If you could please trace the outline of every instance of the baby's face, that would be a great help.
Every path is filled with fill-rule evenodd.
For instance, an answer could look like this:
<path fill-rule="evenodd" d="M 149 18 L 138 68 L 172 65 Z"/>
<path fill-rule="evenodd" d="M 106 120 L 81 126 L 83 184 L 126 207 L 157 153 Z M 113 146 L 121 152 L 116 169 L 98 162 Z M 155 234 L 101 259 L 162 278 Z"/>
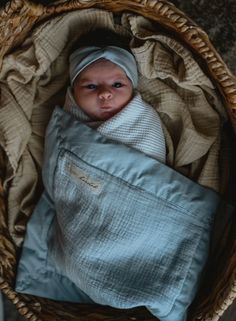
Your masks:
<path fill-rule="evenodd" d="M 105 59 L 101 59 L 93 63 L 83 70 L 76 79 L 73 86 L 74 97 L 79 107 L 89 115 L 93 120 L 107 120 L 118 112 L 132 99 L 133 91 L 132 83 L 123 70 L 115 64 Z"/>

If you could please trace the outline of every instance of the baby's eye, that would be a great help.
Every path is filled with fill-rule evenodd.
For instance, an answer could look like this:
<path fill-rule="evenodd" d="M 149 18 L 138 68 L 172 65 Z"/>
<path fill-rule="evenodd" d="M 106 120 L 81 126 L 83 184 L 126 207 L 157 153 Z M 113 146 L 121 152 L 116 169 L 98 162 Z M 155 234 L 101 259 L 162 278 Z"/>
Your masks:
<path fill-rule="evenodd" d="M 123 86 L 124 85 L 120 82 L 115 82 L 112 86 L 116 88 L 119 88 Z"/>
<path fill-rule="evenodd" d="M 97 87 L 97 86 L 93 84 L 90 84 L 86 85 L 86 88 L 89 89 L 96 89 Z"/>

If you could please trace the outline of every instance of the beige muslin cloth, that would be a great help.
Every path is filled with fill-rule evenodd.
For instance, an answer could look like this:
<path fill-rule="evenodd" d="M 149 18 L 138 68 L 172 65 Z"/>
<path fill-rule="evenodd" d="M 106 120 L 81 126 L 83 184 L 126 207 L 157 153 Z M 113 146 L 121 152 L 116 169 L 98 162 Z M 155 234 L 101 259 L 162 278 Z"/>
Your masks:
<path fill-rule="evenodd" d="M 111 12 L 95 9 L 86 9 L 63 14 L 47 21 L 35 28 L 18 49 L 5 56 L 0 74 L 1 88 L 0 123 L 0 143 L 7 156 L 7 170 L 4 185 L 8 190 L 8 196 L 9 230 L 17 245 L 21 245 L 25 228 L 24 222 L 30 215 L 41 193 L 41 163 L 42 165 L 45 128 L 55 105 L 63 106 L 66 88 L 68 84 L 68 57 L 72 46 L 80 35 L 95 27 L 106 27 L 131 38 L 131 47 L 138 64 L 140 78 L 138 89 L 144 99 L 157 110 L 162 120 L 167 146 L 167 164 L 198 182 L 213 189 L 218 191 L 220 178 L 219 158 L 222 124 L 226 118 L 226 113 L 212 83 L 204 74 L 190 52 L 174 39 L 159 33 L 154 24 L 141 16 L 128 13 L 122 14 L 121 19 L 116 20 Z"/>

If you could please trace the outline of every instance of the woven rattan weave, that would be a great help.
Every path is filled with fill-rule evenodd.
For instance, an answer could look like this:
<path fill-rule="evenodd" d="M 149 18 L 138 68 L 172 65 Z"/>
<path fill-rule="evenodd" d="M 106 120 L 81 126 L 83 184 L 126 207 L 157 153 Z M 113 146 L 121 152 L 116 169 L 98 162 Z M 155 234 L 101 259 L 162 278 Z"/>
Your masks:
<path fill-rule="evenodd" d="M 172 34 L 182 43 L 192 50 L 197 59 L 202 62 L 202 66 L 210 78 L 217 86 L 232 124 L 232 134 L 236 129 L 236 79 L 231 73 L 220 56 L 212 45 L 206 33 L 182 12 L 169 2 L 162 0 L 122 0 L 118 1 L 106 0 L 67 0 L 59 0 L 47 5 L 39 4 L 25 0 L 13 0 L 8 2 L 6 6 L 0 10 L 0 35 L 1 39 L 0 58 L 0 69 L 3 57 L 10 52 L 22 42 L 35 26 L 53 17 L 70 11 L 91 8 L 100 8 L 116 13 L 127 11 L 139 14 L 158 23 L 164 33 Z M 155 320 L 145 309 L 119 310 L 107 307 L 69 304 L 57 303 L 46 299 L 18 294 L 13 290 L 16 270 L 16 246 L 12 240 L 8 230 L 7 221 L 7 209 L 6 205 L 7 189 L 2 183 L 5 173 L 5 154 L 1 149 L 0 158 L 0 289 L 15 305 L 21 315 L 30 321 L 75 320 L 81 321 L 108 320 Z M 203 287 L 192 307 L 190 320 L 217 320 L 232 303 L 236 296 L 236 254 L 235 250 L 236 238 L 234 232 L 235 226 L 232 225 L 228 230 L 224 241 L 219 251 L 219 255 L 211 267 L 210 276 Z"/>

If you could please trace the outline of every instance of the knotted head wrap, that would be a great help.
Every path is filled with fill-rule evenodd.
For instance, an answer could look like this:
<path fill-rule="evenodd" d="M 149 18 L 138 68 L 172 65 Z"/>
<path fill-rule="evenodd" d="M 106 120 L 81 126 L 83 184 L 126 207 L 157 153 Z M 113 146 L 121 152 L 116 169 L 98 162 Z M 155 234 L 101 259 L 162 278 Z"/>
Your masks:
<path fill-rule="evenodd" d="M 134 57 L 131 53 L 124 49 L 119 47 L 113 46 L 109 46 L 102 48 L 100 47 L 90 46 L 87 47 L 83 47 L 76 50 L 71 54 L 69 58 L 70 66 L 70 81 L 72 86 L 74 81 L 79 74 L 88 66 L 94 62 L 100 59 L 106 59 L 112 62 L 117 65 L 124 70 L 126 74 L 131 81 L 135 89 L 138 83 L 138 78 L 137 65 Z"/>

